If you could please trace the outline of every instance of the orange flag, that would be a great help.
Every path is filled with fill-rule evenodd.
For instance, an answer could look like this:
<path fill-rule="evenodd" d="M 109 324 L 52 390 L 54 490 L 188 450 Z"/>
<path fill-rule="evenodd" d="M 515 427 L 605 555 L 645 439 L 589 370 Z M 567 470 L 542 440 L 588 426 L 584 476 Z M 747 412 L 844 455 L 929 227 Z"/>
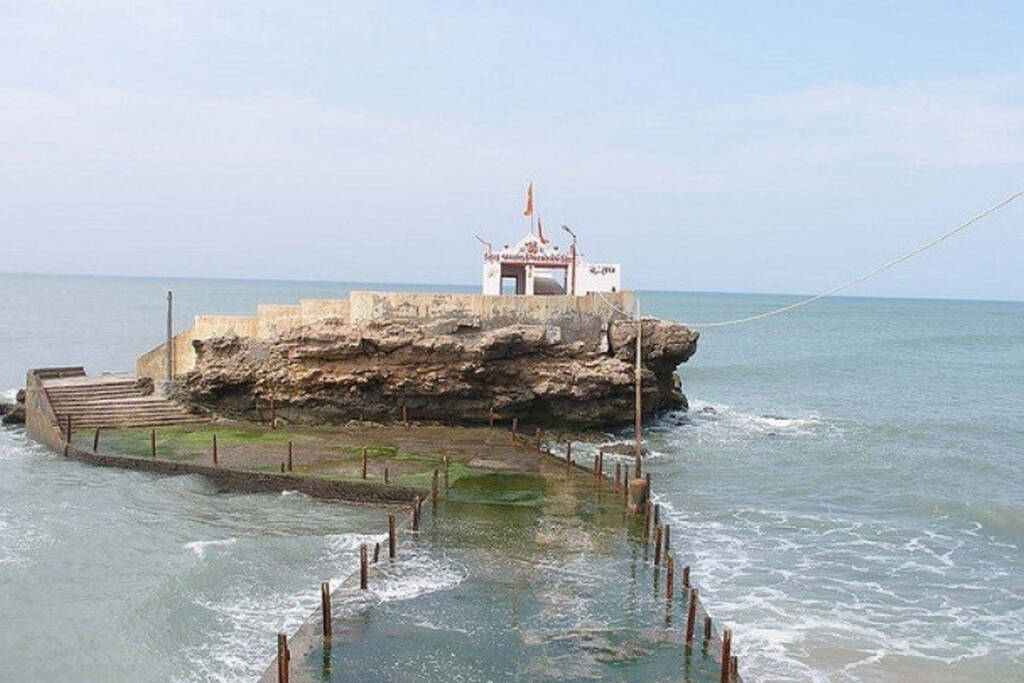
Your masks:
<path fill-rule="evenodd" d="M 532 216 L 534 212 L 534 195 L 533 182 L 531 181 L 528 186 L 526 204 L 523 214 L 525 216 Z"/>

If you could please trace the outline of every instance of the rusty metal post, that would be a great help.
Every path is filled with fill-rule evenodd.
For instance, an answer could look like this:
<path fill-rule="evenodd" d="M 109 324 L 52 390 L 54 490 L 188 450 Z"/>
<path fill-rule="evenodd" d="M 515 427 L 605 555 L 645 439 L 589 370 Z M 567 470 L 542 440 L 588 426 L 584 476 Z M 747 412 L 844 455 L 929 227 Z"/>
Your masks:
<path fill-rule="evenodd" d="M 654 565 L 658 567 L 661 563 L 661 553 L 663 529 L 661 526 L 656 526 L 654 530 Z"/>
<path fill-rule="evenodd" d="M 626 499 L 629 503 L 627 507 L 629 508 L 630 514 L 639 515 L 646 515 L 648 502 L 647 497 L 647 482 L 642 479 L 630 479 L 630 485 L 626 487 Z M 649 530 L 650 530 L 649 521 L 644 521 L 644 537 L 645 539 Z"/>
<path fill-rule="evenodd" d="M 287 635 L 280 632 L 277 636 L 277 657 L 278 679 L 278 683 L 288 683 L 289 677 L 289 664 L 290 654 L 288 650 L 287 639 Z"/>
<path fill-rule="evenodd" d="M 390 483 L 389 474 L 389 467 L 385 466 L 384 469 L 383 476 L 384 480 L 384 484 L 388 484 Z"/>
<path fill-rule="evenodd" d="M 365 591 L 368 587 L 368 551 L 367 544 L 364 543 L 360 545 L 360 589 Z"/>
<path fill-rule="evenodd" d="M 709 615 L 705 615 L 704 622 L 704 642 L 710 642 L 712 635 L 712 619 Z"/>
<path fill-rule="evenodd" d="M 660 523 L 660 504 L 654 504 L 653 510 L 654 512 L 653 519 L 653 523 L 654 527 L 658 527 Z"/>
<path fill-rule="evenodd" d="M 389 559 L 395 559 L 396 555 L 396 522 L 394 514 L 389 514 L 388 521 L 388 541 Z"/>
<path fill-rule="evenodd" d="M 408 408 L 405 404 L 402 407 L 402 417 L 403 425 L 407 428 L 409 427 L 409 423 Z"/>
<path fill-rule="evenodd" d="M 721 683 L 730 683 L 731 677 L 731 646 L 732 634 L 731 629 L 724 629 L 723 633 L 722 648 L 721 671 L 721 675 L 720 679 Z"/>
<path fill-rule="evenodd" d="M 100 428 L 97 427 L 94 432 L 93 447 L 93 452 L 96 453 L 98 452 L 99 443 L 100 435 Z"/>
<path fill-rule="evenodd" d="M 380 543 L 376 542 L 374 546 L 373 557 L 372 561 L 375 565 L 379 561 L 380 549 Z"/>
<path fill-rule="evenodd" d="M 621 469 L 621 463 L 617 461 L 615 471 L 615 475 L 614 484 L 617 491 L 621 485 L 622 478 L 621 477 L 622 473 Z"/>
<path fill-rule="evenodd" d="M 367 479 L 367 447 L 361 447 L 361 477 L 363 480 Z"/>
<path fill-rule="evenodd" d="M 686 565 L 683 569 L 682 576 L 682 585 L 685 589 L 690 587 L 690 566 Z"/>
<path fill-rule="evenodd" d="M 152 429 L 150 437 L 151 453 L 151 457 L 156 458 L 156 434 L 155 429 Z"/>
<path fill-rule="evenodd" d="M 667 555 L 670 551 L 670 525 L 666 524 L 664 527 L 663 539 L 664 543 L 664 553 Z"/>
<path fill-rule="evenodd" d="M 688 645 L 692 643 L 693 639 L 696 616 L 696 610 L 698 599 L 698 590 L 692 587 L 689 592 L 689 601 L 685 639 L 685 643 Z"/>
<path fill-rule="evenodd" d="M 213 433 L 212 440 L 212 457 L 213 465 L 218 465 L 218 452 L 217 435 Z"/>
<path fill-rule="evenodd" d="M 66 418 L 65 441 L 70 444 L 72 436 L 72 417 L 69 413 Z"/>
<path fill-rule="evenodd" d="M 450 484 L 450 460 L 449 456 L 445 455 L 443 461 L 443 469 L 444 487 L 446 491 L 449 488 Z"/>
<path fill-rule="evenodd" d="M 565 459 L 567 464 L 572 463 L 572 442 L 570 439 L 566 444 L 566 454 Z"/>
<path fill-rule="evenodd" d="M 666 601 L 671 602 L 674 595 L 674 559 L 671 555 L 667 555 L 665 559 L 666 573 Z"/>
<path fill-rule="evenodd" d="M 418 497 L 413 503 L 412 526 L 412 530 L 415 532 L 419 530 L 420 514 L 420 501 Z"/>
<path fill-rule="evenodd" d="M 438 481 L 439 473 L 437 469 L 435 469 L 432 474 L 431 491 L 431 503 L 432 511 L 436 511 L 438 500 Z"/>
<path fill-rule="evenodd" d="M 332 633 L 331 596 L 330 591 L 329 582 L 321 582 L 321 597 L 322 619 L 323 625 L 322 632 L 324 637 L 330 637 Z"/>
<path fill-rule="evenodd" d="M 287 471 L 293 471 L 293 445 L 292 441 L 288 441 L 287 446 Z"/>

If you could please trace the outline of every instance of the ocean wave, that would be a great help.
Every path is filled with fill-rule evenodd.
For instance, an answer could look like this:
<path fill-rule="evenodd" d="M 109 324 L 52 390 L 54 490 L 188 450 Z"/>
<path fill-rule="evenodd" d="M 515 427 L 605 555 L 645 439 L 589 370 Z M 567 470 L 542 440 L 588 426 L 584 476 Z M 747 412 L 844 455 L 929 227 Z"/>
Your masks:
<path fill-rule="evenodd" d="M 198 557 L 203 558 L 208 547 L 227 546 L 233 545 L 238 541 L 234 536 L 226 539 L 193 541 L 184 544 L 182 548 L 193 551 Z"/>
<path fill-rule="evenodd" d="M 1024 621 L 1024 598 L 1006 582 L 1009 554 L 968 526 L 961 531 L 938 520 L 933 528 L 910 528 L 880 520 L 852 519 L 841 513 L 803 514 L 778 509 L 745 507 L 725 511 L 726 517 L 709 521 L 704 513 L 684 507 L 675 496 L 655 493 L 652 497 L 661 507 L 662 519 L 686 532 L 673 535 L 675 554 L 693 567 L 691 579 L 700 589 L 710 613 L 720 623 L 737 624 L 733 644 L 749 680 L 830 680 L 893 679 L 893 661 L 911 658 L 920 671 L 934 674 L 954 665 L 961 680 L 989 670 L 995 651 L 1010 652 Z M 825 649 L 836 656 L 815 657 L 812 653 Z"/>
<path fill-rule="evenodd" d="M 694 431 L 699 434 L 727 439 L 732 438 L 739 439 L 755 437 L 801 437 L 826 434 L 832 435 L 841 434 L 841 430 L 834 424 L 827 421 L 815 410 L 799 416 L 790 416 L 767 413 L 759 414 L 739 411 L 726 404 L 693 399 L 688 411 L 676 411 L 667 414 L 650 426 L 653 433 L 661 433 L 682 430 Z"/>

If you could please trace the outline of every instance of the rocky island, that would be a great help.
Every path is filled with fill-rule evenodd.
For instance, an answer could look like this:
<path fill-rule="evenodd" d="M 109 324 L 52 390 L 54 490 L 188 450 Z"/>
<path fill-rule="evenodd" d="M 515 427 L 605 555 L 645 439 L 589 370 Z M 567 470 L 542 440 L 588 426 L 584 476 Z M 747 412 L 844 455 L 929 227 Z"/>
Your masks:
<path fill-rule="evenodd" d="M 487 422 L 492 416 L 517 417 L 532 424 L 586 427 L 623 425 L 632 422 L 634 407 L 636 321 L 614 320 L 595 325 L 575 325 L 567 336 L 565 324 L 491 324 L 480 318 L 441 318 L 429 321 L 377 320 L 355 323 L 339 318 L 327 318 L 264 337 L 232 334 L 192 340 L 196 364 L 179 382 L 180 399 L 197 410 L 242 419 L 265 419 L 272 400 L 277 419 L 298 424 L 335 424 L 352 419 L 383 421 L 400 419 L 403 407 L 416 419 L 461 423 Z M 698 333 L 680 324 L 644 318 L 641 335 L 643 414 L 687 407 L 676 368 L 695 352 Z"/>

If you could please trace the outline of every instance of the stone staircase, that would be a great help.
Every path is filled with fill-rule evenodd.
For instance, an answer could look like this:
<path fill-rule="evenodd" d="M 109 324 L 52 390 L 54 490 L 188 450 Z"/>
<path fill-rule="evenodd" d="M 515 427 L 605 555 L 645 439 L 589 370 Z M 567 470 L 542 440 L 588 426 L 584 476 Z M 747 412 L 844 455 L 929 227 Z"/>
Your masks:
<path fill-rule="evenodd" d="M 189 414 L 180 406 L 161 396 L 144 394 L 136 385 L 136 377 L 128 375 L 101 375 L 44 379 L 42 383 L 60 425 L 63 429 L 70 414 L 73 427 L 153 427 L 200 421 L 197 416 Z"/>

